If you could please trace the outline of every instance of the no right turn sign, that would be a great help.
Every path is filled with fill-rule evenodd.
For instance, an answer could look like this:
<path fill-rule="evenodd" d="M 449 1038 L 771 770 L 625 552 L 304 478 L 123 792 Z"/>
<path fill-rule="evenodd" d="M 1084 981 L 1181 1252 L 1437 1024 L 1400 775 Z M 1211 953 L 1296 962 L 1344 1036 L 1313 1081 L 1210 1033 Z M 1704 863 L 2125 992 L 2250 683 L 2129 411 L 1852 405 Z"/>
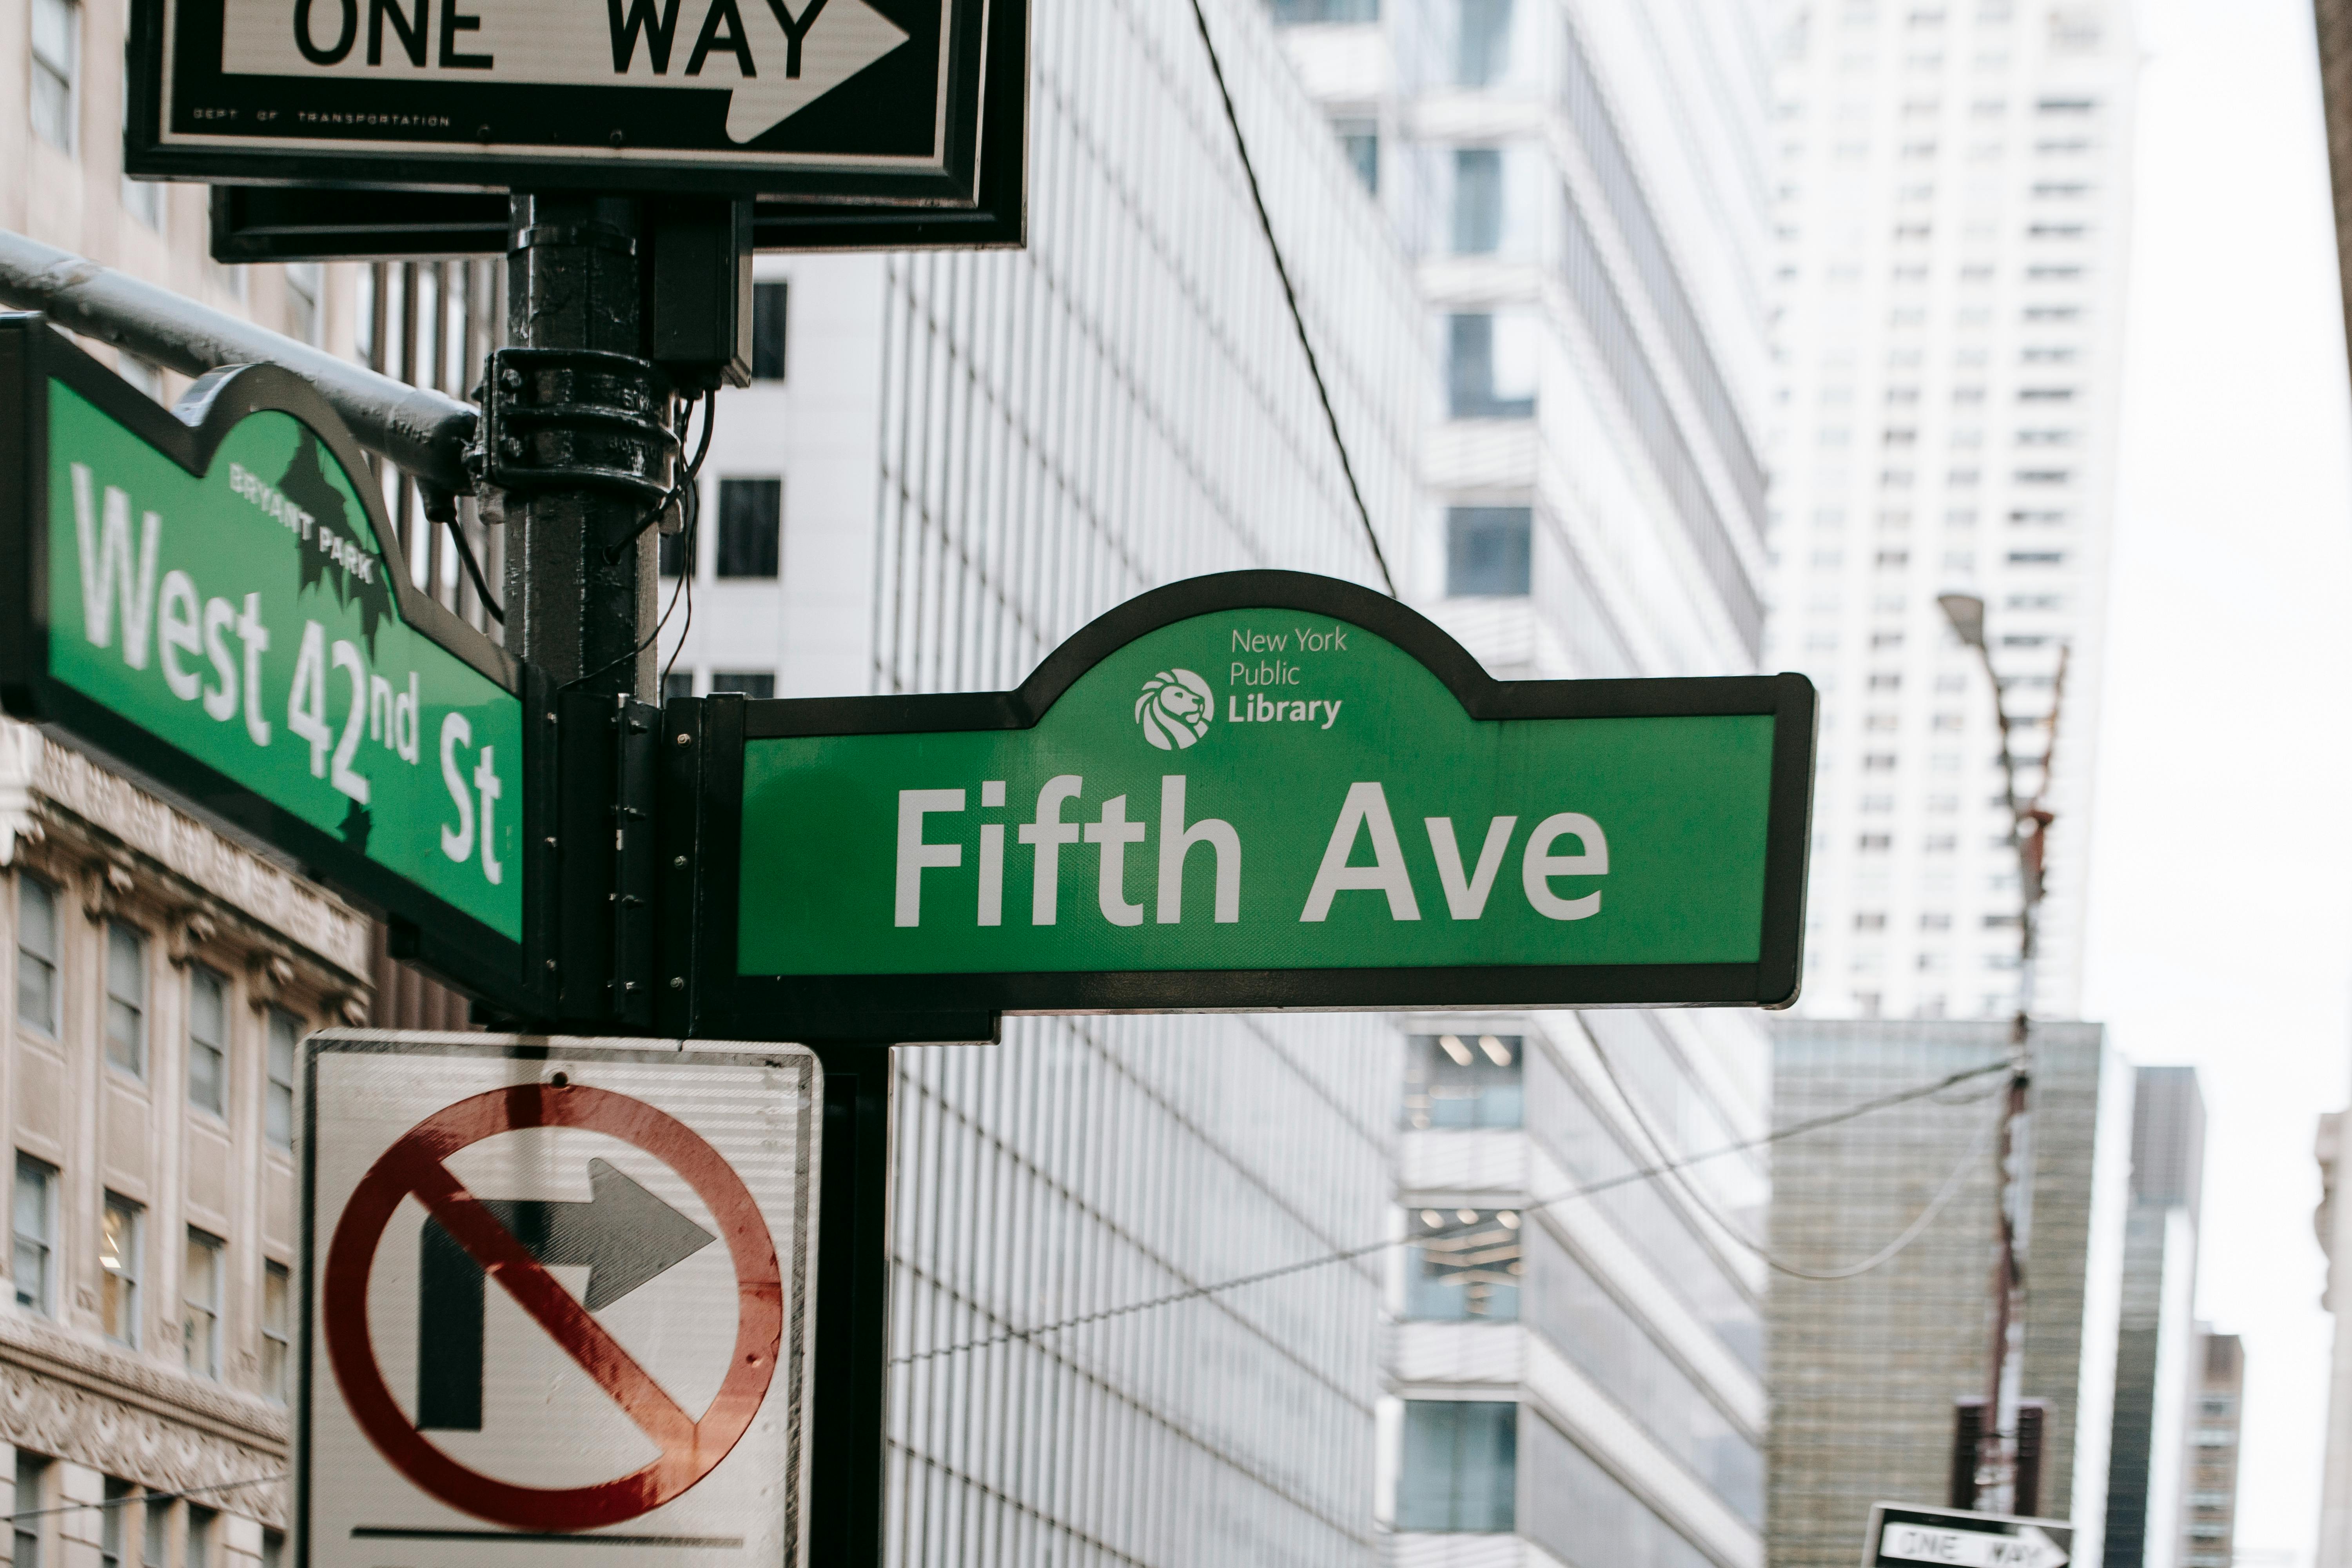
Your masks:
<path fill-rule="evenodd" d="M 658 1552 L 663 1563 L 767 1565 L 799 1562 L 809 1452 L 805 1427 L 822 1084 L 815 1057 L 796 1047 L 733 1050 L 612 1048 L 578 1041 L 349 1032 L 311 1042 L 305 1168 L 308 1337 L 296 1489 L 306 1563 L 335 1568 L 515 1563 L 518 1545 L 579 1541 Z"/>

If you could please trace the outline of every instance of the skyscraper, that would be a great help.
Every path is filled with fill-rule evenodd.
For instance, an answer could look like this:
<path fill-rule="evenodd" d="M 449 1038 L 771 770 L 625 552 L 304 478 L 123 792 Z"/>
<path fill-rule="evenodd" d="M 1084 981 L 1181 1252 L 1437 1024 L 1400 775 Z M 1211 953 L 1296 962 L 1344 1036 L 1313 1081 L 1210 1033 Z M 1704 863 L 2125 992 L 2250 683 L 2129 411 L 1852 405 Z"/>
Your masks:
<path fill-rule="evenodd" d="M 1753 668 L 1760 638 L 1762 477 L 1753 423 L 1766 372 L 1755 265 L 1763 229 L 1764 7 L 1740 0 L 1281 0 L 1285 45 L 1411 258 L 1444 383 L 1419 464 L 1429 500 L 1406 590 L 1497 674 L 1548 677 L 1728 673 Z M 1751 1247 L 1769 1190 L 1763 1161 L 1743 1154 L 1586 1199 L 1550 1199 L 1691 1152 L 1755 1136 L 1766 1121 L 1764 1041 L 1753 1018 L 1724 1014 L 1544 1014 L 1411 1020 L 1395 1180 L 1403 1248 L 1390 1286 L 1381 1509 L 1397 1562 L 1538 1562 L 1747 1565 L 1763 1561 L 1762 1265 Z"/>
<path fill-rule="evenodd" d="M 1775 608 L 1768 662 L 1807 671 L 1823 693 L 1804 1009 L 1821 1016 L 1993 1016 L 2015 1008 L 2018 890 L 1991 702 L 1973 654 L 1951 637 L 1935 600 L 1944 591 L 1983 597 L 1993 659 L 2012 710 L 2030 721 L 2015 742 L 2029 795 L 2037 787 L 2063 647 L 2070 650 L 2051 799 L 2056 811 L 2036 1008 L 2072 1016 L 2080 983 L 2085 838 L 2102 680 L 2105 564 L 2112 515 L 2137 50 L 2125 0 L 1824 0 L 1786 9 L 1778 43 L 1777 405 L 1771 437 Z"/>
<path fill-rule="evenodd" d="M 2199 1380 L 2186 1476 L 2187 1491 L 2184 1512 L 2185 1568 L 2228 1568 L 2233 1563 L 2240 1444 L 2243 1415 L 2244 1352 L 2239 1335 L 2214 1333 L 2202 1324 L 2195 1358 Z"/>
<path fill-rule="evenodd" d="M 1791 1272 L 1775 1279 L 1769 1299 L 1770 1476 L 1769 1560 L 1774 1568 L 1847 1568 L 1856 1561 L 1870 1506 L 1879 1500 L 1941 1505 L 1951 1498 L 1957 1401 L 1988 1392 L 1993 1317 L 1990 1288 L 1997 1230 L 1993 1146 L 2009 1035 L 2001 1023 L 1792 1019 L 1775 1024 L 1775 1115 L 1788 1125 L 1978 1068 L 1990 1070 L 1968 1084 L 1782 1142 L 1773 1151 L 1773 1252 Z M 2020 1145 L 2028 1192 L 2020 1260 L 2027 1289 L 2014 1370 L 2019 1396 L 2043 1406 L 2039 1485 L 2022 1510 L 2074 1522 L 2075 1564 L 2095 1568 L 2107 1513 L 2125 1216 L 2132 1154 L 2134 1078 L 2095 1024 L 2040 1025 L 2032 1128 Z"/>
<path fill-rule="evenodd" d="M 2105 1553 L 2105 1568 L 2175 1568 L 2182 1547 L 2183 1490 L 2192 1463 L 2191 1431 L 2205 1370 L 2201 1330 L 2194 1316 L 2198 1230 L 2201 1201 L 2205 1111 L 2194 1068 L 2171 1067 L 2137 1069 L 2132 1142 L 2131 1201 L 2126 1226 Z"/>

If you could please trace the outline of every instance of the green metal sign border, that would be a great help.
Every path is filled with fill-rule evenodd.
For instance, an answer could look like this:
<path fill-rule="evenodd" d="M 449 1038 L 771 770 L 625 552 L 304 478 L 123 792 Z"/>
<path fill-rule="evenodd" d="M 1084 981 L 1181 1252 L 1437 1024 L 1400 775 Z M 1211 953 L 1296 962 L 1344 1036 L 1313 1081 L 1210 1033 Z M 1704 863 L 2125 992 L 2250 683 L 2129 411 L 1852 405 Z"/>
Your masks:
<path fill-rule="evenodd" d="M 58 379 L 193 476 L 206 475 L 217 447 L 244 418 L 261 411 L 282 411 L 310 427 L 355 480 L 370 473 L 365 458 L 339 417 L 306 381 L 275 366 L 252 365 L 220 373 L 202 393 L 198 423 L 189 425 L 76 347 L 38 315 L 0 315 L 0 709 L 133 776 L 142 785 L 239 838 L 258 841 L 299 861 L 308 873 L 386 921 L 394 954 L 477 995 L 521 1011 L 534 1005 L 525 956 L 546 940 L 533 928 L 536 905 L 525 897 L 525 940 L 519 943 L 50 676 L 47 605 L 48 379 Z M 540 819 L 553 794 L 548 724 L 529 720 L 552 709 L 544 678 L 415 587 L 374 486 L 355 484 L 397 590 L 399 614 L 410 626 L 524 702 L 524 886 L 551 875 Z"/>
<path fill-rule="evenodd" d="M 1057 648 L 1017 690 L 993 693 L 766 700 L 725 697 L 672 702 L 666 710 L 666 801 L 696 800 L 694 812 L 665 810 L 663 864 L 694 883 L 665 899 L 660 1026 L 665 1034 L 732 1038 L 945 1040 L 992 1038 L 1003 1013 L 1081 1014 L 1538 1006 L 1792 1005 L 1800 989 L 1817 698 L 1805 677 L 1505 681 L 1493 679 L 1443 629 L 1401 603 L 1349 582 L 1286 571 L 1246 571 L 1191 579 L 1141 595 L 1096 620 Z M 803 976 L 739 975 L 736 971 L 746 740 L 1032 728 L 1085 673 L 1139 637 L 1198 615 L 1276 607 L 1346 621 L 1384 637 L 1434 674 L 1472 718 L 1483 721 L 1769 715 L 1777 720 L 1770 764 L 1760 959 L 1750 963 L 1561 965 Z"/>

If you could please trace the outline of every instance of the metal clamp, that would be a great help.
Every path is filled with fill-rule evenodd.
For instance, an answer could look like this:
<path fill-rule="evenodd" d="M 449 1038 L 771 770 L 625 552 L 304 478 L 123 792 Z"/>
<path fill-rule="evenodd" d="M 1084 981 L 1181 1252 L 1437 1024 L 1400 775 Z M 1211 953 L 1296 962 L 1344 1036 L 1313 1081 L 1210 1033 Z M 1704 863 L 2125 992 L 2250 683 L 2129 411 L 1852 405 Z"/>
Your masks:
<path fill-rule="evenodd" d="M 491 353 L 482 395 L 481 442 L 467 455 L 482 484 L 523 494 L 542 490 L 595 489 L 628 495 L 650 506 L 668 494 L 680 444 L 667 417 L 672 387 L 656 365 L 626 354 L 593 350 L 501 348 Z"/>

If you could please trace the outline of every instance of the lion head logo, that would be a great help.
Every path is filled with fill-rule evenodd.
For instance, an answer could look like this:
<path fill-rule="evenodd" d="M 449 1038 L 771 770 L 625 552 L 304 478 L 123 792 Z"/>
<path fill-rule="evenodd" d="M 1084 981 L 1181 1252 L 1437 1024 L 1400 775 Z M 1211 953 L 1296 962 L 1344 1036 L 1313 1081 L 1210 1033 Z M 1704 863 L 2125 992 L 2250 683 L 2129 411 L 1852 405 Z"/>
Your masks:
<path fill-rule="evenodd" d="M 1162 751 L 1187 749 L 1205 735 L 1213 712 L 1213 696 L 1205 679 L 1187 668 L 1162 670 L 1145 682 L 1136 706 L 1136 718 L 1150 745 Z"/>

